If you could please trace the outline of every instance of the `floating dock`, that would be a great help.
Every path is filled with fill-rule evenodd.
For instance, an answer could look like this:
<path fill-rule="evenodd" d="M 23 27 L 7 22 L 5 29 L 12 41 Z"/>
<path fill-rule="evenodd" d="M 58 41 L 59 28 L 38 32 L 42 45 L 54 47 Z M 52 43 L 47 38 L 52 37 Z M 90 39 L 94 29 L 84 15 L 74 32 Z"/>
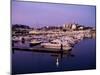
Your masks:
<path fill-rule="evenodd" d="M 25 51 L 29 51 L 42 52 L 50 52 L 57 53 L 61 53 L 61 52 L 65 53 L 69 51 L 71 51 L 71 49 L 67 50 L 56 49 L 44 48 L 22 48 L 12 47 L 13 52 L 14 50 Z"/>

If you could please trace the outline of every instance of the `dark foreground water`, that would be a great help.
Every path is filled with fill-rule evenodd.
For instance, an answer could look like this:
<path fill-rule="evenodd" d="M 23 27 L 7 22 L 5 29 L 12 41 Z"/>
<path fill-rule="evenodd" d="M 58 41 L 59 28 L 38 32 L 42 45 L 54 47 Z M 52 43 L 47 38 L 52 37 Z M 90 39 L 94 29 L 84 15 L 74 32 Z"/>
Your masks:
<path fill-rule="evenodd" d="M 96 67 L 96 45 L 95 41 L 97 40 L 94 39 L 86 39 L 82 41 L 75 45 L 73 49 L 67 53 L 65 54 L 48 53 L 38 52 L 22 51 L 17 51 L 16 49 L 12 55 L 12 73 L 14 74 L 18 74 L 33 73 L 49 72 L 61 71 L 65 71 L 80 70 L 95 69 Z"/>

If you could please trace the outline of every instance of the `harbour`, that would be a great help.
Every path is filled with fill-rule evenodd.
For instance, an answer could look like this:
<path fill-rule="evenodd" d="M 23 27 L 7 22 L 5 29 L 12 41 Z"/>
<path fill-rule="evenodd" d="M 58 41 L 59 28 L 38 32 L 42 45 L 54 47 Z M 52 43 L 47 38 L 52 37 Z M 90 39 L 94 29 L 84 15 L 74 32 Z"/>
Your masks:
<path fill-rule="evenodd" d="M 89 70 L 96 69 L 96 8 L 95 6 L 85 5 L 65 4 L 56 3 L 34 2 L 26 2 L 22 1 L 22 2 L 14 0 L 11 4 L 12 4 L 12 8 L 11 13 L 12 11 L 11 32 L 11 54 L 12 59 L 11 64 L 12 70 L 11 68 L 12 74 L 11 72 L 12 75 L 19 74 L 38 73 L 67 71 L 84 70 Z"/>
<path fill-rule="evenodd" d="M 93 33 L 92 31 L 88 29 L 89 30 L 74 31 L 69 31 L 65 32 L 61 33 L 63 32 L 55 33 L 55 32 L 51 34 L 47 32 L 46 31 L 46 35 L 45 33 L 40 34 L 42 33 L 38 33 L 38 35 L 33 33 L 34 34 L 30 36 L 29 34 L 24 36 L 16 36 L 15 38 L 15 35 L 12 39 L 12 49 L 22 50 L 26 50 L 33 51 L 31 50 L 36 51 L 55 52 L 65 51 L 63 52 L 70 50 L 74 47 L 74 45 L 78 43 L 86 38 L 95 38 L 95 30 Z M 20 47 L 15 46 L 14 44 L 18 44 L 19 45 L 20 43 Z M 28 44 L 28 47 L 24 46 L 24 47 L 22 46 L 26 44 Z M 69 32 L 69 36 L 68 34 Z M 51 37 L 52 36 L 54 37 Z"/>
<path fill-rule="evenodd" d="M 14 73 L 18 74 L 20 73 L 22 74 L 27 73 L 31 73 L 35 72 L 33 73 L 46 72 L 62 71 L 77 70 L 75 69 L 79 70 L 90 69 L 94 69 L 95 67 L 95 62 L 96 64 L 95 59 L 96 61 L 95 57 L 95 53 L 96 55 L 95 50 L 96 46 L 95 45 L 95 39 L 89 39 L 87 38 L 83 40 L 76 44 L 72 49 L 72 50 L 65 52 L 48 52 L 48 50 L 47 52 L 48 48 L 45 53 L 45 51 L 36 51 L 38 50 L 34 51 L 33 50 L 31 51 L 27 50 L 13 49 L 14 51 L 13 56 L 12 54 L 13 58 L 12 57 L 13 61 L 11 62 L 16 63 L 12 65 L 13 74 Z M 23 66 L 25 67 L 22 67 Z"/>
<path fill-rule="evenodd" d="M 94 64 L 96 64 L 95 59 L 96 61 L 95 54 L 96 54 L 95 51 L 96 45 L 95 47 L 96 41 L 95 43 L 96 34 L 95 30 L 89 29 L 85 30 L 80 30 L 74 31 L 76 30 L 71 31 L 61 32 L 55 32 L 49 33 L 49 31 L 45 33 L 41 33 L 42 31 L 41 32 L 37 31 L 37 33 L 28 34 L 20 35 L 15 36 L 15 34 L 12 38 L 12 56 L 13 61 L 11 61 L 17 65 L 12 64 L 12 74 L 16 74 L 33 73 L 50 72 L 67 71 L 75 70 L 94 69 L 96 65 Z M 23 65 L 24 67 L 24 68 L 22 67 Z M 89 64 L 90 63 L 92 64 Z M 26 66 L 27 65 L 29 66 Z"/>

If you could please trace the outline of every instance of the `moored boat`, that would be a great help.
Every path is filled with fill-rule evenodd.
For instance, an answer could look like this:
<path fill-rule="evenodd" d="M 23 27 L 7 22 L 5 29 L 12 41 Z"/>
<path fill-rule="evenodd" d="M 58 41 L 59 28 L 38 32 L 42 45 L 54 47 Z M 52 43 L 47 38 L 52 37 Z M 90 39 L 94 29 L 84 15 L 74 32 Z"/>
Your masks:
<path fill-rule="evenodd" d="M 14 36 L 13 38 L 12 36 L 12 42 L 17 42 L 21 41 L 22 37 L 18 37 Z"/>
<path fill-rule="evenodd" d="M 58 39 L 54 40 L 50 42 L 46 43 L 41 43 L 41 46 L 45 48 L 60 49 L 61 49 L 61 48 L 65 50 L 68 50 L 72 48 L 68 42 L 67 41 L 65 42 Z M 62 48 L 61 46 L 62 44 Z"/>
<path fill-rule="evenodd" d="M 41 41 L 36 40 L 32 40 L 29 44 L 31 45 L 29 46 L 35 46 L 41 44 Z"/>

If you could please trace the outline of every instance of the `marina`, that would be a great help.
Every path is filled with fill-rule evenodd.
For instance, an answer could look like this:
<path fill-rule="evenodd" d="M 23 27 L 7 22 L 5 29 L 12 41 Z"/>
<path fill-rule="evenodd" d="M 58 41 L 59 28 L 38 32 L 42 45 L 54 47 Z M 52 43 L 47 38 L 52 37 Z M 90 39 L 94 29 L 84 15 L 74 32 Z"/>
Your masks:
<path fill-rule="evenodd" d="M 11 36 L 11 41 L 12 47 L 11 45 L 12 59 L 11 64 L 12 70 L 11 68 L 12 74 L 12 75 L 19 74 L 37 73 L 52 72 L 68 71 L 81 70 L 96 69 L 96 8 L 95 6 L 85 5 L 65 4 L 55 3 L 35 2 L 31 2 L 17 1 L 13 0 L 11 4 L 12 4 L 12 8 L 11 13 L 12 11 L 11 31 L 12 35 Z"/>
<path fill-rule="evenodd" d="M 55 52 L 66 51 L 71 50 L 74 46 L 75 45 L 81 41 L 82 40 L 86 38 L 91 38 L 95 37 L 93 31 L 92 34 L 90 30 L 87 30 L 83 31 L 72 31 L 68 32 L 70 31 L 67 32 L 71 34 L 70 35 L 69 37 L 65 32 L 64 35 L 59 36 L 60 33 L 55 35 L 55 33 L 52 34 L 52 35 L 48 33 L 49 34 L 42 35 L 44 34 L 40 35 L 40 32 L 37 36 L 36 34 L 29 36 L 30 35 L 24 36 L 16 36 L 18 37 L 14 36 L 13 35 L 12 41 L 12 45 L 13 43 L 12 48 L 12 49 L 23 50 L 27 51 L 25 50 L 33 51 L 31 50 L 36 51 L 51 52 Z M 20 47 L 19 47 L 14 44 L 18 44 L 19 45 L 20 43 Z M 54 36 L 51 38 L 51 37 L 53 34 Z M 24 46 L 27 44 L 29 46 Z"/>
<path fill-rule="evenodd" d="M 45 51 L 31 50 L 32 51 L 26 50 L 21 49 L 23 50 L 21 50 L 17 48 L 15 49 L 12 48 L 13 52 L 13 58 L 12 56 L 13 61 L 11 62 L 16 63 L 12 65 L 13 74 L 14 73 L 18 74 L 20 73 L 22 74 L 27 73 L 31 73 L 35 72 L 33 73 L 48 72 L 62 71 L 77 70 L 75 69 L 79 70 L 90 69 L 94 69 L 95 67 L 95 63 L 97 63 L 93 60 L 97 60 L 95 58 L 95 39 L 85 39 L 81 41 L 74 46 L 71 50 L 62 52 L 49 52 L 47 48 Z M 54 50 L 56 49 L 51 49 Z M 26 45 L 25 47 L 27 47 Z M 20 44 L 19 45 L 20 47 Z"/>

